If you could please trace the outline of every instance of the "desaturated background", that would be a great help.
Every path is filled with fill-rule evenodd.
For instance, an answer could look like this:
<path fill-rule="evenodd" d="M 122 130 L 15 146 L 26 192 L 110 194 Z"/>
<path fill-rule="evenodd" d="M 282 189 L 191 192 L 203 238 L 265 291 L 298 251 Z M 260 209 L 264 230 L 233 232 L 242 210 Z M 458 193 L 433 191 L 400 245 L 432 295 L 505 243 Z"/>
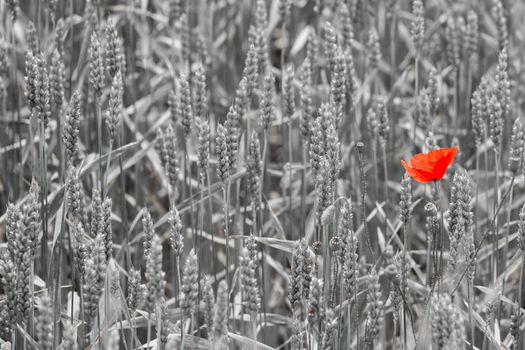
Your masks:
<path fill-rule="evenodd" d="M 32 1 L 0 0 L 0 233 L 2 237 L 0 265 L 0 334 L 3 349 L 127 349 L 152 347 L 162 349 L 523 349 L 522 319 L 525 218 L 523 187 L 523 118 L 525 95 L 525 3 L 521 0 L 369 0 L 176 0 L 108 1 L 58 0 Z M 459 153 L 442 181 L 422 185 L 405 177 L 400 161 L 434 148 L 459 146 Z"/>

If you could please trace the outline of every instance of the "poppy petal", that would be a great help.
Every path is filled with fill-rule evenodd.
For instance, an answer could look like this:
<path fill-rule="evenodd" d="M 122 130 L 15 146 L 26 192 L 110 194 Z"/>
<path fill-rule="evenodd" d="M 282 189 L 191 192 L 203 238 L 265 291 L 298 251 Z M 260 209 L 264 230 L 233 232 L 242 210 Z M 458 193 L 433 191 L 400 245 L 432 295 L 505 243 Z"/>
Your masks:
<path fill-rule="evenodd" d="M 402 165 L 405 169 L 408 174 L 413 177 L 417 176 L 417 172 L 415 170 L 411 165 L 407 163 L 403 160 L 401 160 L 401 163 Z"/>
<path fill-rule="evenodd" d="M 410 176 L 415 180 L 419 182 L 429 182 L 442 179 L 448 167 L 453 161 L 458 150 L 457 146 L 452 148 L 445 148 L 429 151 L 431 152 L 417 154 L 413 156 L 409 165 L 402 159 L 402 165 Z"/>
<path fill-rule="evenodd" d="M 436 165 L 434 172 L 436 179 L 442 179 L 447 169 L 453 161 L 455 156 L 458 151 L 458 147 L 454 147 L 452 148 L 443 149 L 443 154 L 442 156 Z"/>
<path fill-rule="evenodd" d="M 433 172 L 438 164 L 442 158 L 450 153 L 451 148 L 442 148 L 440 149 L 432 150 L 426 153 L 422 153 L 414 155 L 409 163 L 414 167 L 428 172 Z"/>
<path fill-rule="evenodd" d="M 423 170 L 415 168 L 403 160 L 401 162 L 406 171 L 415 181 L 423 183 L 429 182 L 433 180 L 432 178 L 432 174 Z"/>
<path fill-rule="evenodd" d="M 431 172 L 437 162 L 437 160 L 434 155 L 429 153 L 420 153 L 413 156 L 410 161 L 411 166 L 415 168 L 429 172 Z"/>

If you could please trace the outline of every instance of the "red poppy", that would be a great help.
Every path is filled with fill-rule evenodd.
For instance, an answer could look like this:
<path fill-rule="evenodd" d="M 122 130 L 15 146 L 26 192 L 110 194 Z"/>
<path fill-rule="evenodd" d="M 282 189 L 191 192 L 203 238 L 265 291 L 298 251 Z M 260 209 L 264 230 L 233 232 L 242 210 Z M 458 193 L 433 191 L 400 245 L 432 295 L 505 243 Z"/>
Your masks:
<path fill-rule="evenodd" d="M 452 148 L 443 148 L 429 151 L 428 153 L 422 153 L 414 155 L 410 161 L 410 163 L 406 163 L 403 159 L 401 162 L 407 173 L 416 181 L 424 183 L 439 180 L 443 177 L 448 167 L 453 161 L 455 156 L 458 151 L 458 147 L 454 147 Z"/>

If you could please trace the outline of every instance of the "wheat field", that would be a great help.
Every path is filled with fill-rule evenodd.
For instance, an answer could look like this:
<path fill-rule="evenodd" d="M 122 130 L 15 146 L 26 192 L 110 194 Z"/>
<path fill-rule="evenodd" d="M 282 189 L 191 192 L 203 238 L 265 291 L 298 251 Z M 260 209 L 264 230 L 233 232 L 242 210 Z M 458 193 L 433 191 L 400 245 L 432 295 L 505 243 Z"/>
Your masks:
<path fill-rule="evenodd" d="M 525 128 L 525 1 L 519 0 L 0 0 L 0 349 L 46 350 L 107 349 L 390 350 L 525 349 Z"/>

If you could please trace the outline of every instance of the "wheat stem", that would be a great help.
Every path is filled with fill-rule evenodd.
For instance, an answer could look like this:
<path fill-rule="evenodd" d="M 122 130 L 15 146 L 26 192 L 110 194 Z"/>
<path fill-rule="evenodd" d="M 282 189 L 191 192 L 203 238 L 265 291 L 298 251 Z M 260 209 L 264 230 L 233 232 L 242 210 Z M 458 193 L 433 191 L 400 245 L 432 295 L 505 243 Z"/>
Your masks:
<path fill-rule="evenodd" d="M 104 177 L 102 189 L 105 189 L 102 193 L 102 198 L 105 198 L 109 190 L 108 187 L 108 183 L 107 183 L 109 175 L 110 168 L 111 158 L 113 147 L 113 141 L 110 141 L 109 146 L 108 156 L 106 164 L 106 170 L 104 174 Z"/>
<path fill-rule="evenodd" d="M 493 245 L 493 251 L 492 258 L 494 262 L 492 268 L 493 277 L 492 281 L 494 287 L 496 285 L 497 277 L 497 273 L 499 265 L 498 252 L 497 244 L 498 242 L 497 238 L 498 234 L 498 215 L 495 211 L 493 213 L 494 217 L 494 233 L 492 237 Z M 499 197 L 499 155 L 496 149 L 494 155 L 495 163 L 495 167 L 494 171 L 495 175 L 494 194 L 494 208 L 496 208 L 496 204 L 500 202 Z"/>
<path fill-rule="evenodd" d="M 468 306 L 469 318 L 470 334 L 471 338 L 470 345 L 470 350 L 473 350 L 473 345 L 475 340 L 474 335 L 475 337 L 475 325 L 473 319 L 473 295 L 474 291 L 473 286 L 473 280 L 472 282 L 469 278 L 468 283 Z"/>
<path fill-rule="evenodd" d="M 252 316 L 251 324 L 252 324 L 253 343 L 253 350 L 257 350 L 257 324 L 256 317 L 254 317 Z"/>
<path fill-rule="evenodd" d="M 382 145 L 383 160 L 384 180 L 384 197 L 385 205 L 384 209 L 385 215 L 385 236 L 388 240 L 389 236 L 388 229 L 388 205 L 389 201 L 388 192 L 388 172 L 387 165 L 386 146 L 386 142 L 383 142 Z"/>
<path fill-rule="evenodd" d="M 102 156 L 102 120 L 101 103 L 100 98 L 96 97 L 95 100 L 95 112 L 97 132 L 97 148 L 100 159 Z M 103 179 L 102 162 L 99 162 L 99 178 L 101 191 L 101 195 L 105 193 L 104 183 Z"/>
<path fill-rule="evenodd" d="M 213 228 L 213 222 L 212 215 L 213 211 L 212 194 L 210 180 L 210 173 L 209 169 L 207 169 L 206 173 L 206 179 L 208 191 L 208 207 L 209 213 L 208 217 L 209 221 L 209 225 L 210 233 L 212 237 L 211 241 L 212 263 L 212 267 L 214 278 L 214 283 L 217 284 L 217 275 L 214 260 L 216 255 L 215 254 L 215 231 Z"/>
<path fill-rule="evenodd" d="M 48 250 L 47 243 L 48 239 L 47 222 L 47 171 L 46 148 L 44 125 L 42 121 L 38 121 L 39 133 L 39 138 L 40 158 L 41 162 L 40 173 L 42 183 L 41 200 L 41 215 L 43 227 L 43 232 L 41 244 L 42 262 L 41 270 L 44 281 L 47 281 L 47 268 L 48 264 L 47 260 L 48 256 Z"/>

